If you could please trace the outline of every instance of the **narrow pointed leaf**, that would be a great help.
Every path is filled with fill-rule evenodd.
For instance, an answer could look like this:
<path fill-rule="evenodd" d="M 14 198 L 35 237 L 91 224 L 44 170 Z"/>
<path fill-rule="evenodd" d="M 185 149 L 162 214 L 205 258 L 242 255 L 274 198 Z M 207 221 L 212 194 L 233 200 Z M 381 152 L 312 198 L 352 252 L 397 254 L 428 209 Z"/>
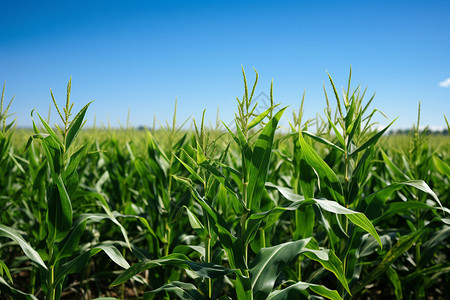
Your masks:
<path fill-rule="evenodd" d="M 152 291 L 144 293 L 144 299 L 151 299 L 150 296 L 157 293 L 164 291 L 165 292 L 174 293 L 179 299 L 188 300 L 205 300 L 205 298 L 201 295 L 197 289 L 193 284 L 176 281 L 172 282 Z"/>
<path fill-rule="evenodd" d="M 270 107 L 262 113 L 260 114 L 256 117 L 248 124 L 247 129 L 248 130 L 249 130 L 254 127 L 258 125 L 269 113 L 269 112 L 274 108 Z"/>
<path fill-rule="evenodd" d="M 47 269 L 47 267 L 44 262 L 40 256 L 24 239 L 16 230 L 10 227 L 3 225 L 0 224 L 0 236 L 6 237 L 13 240 L 14 241 L 21 247 L 26 256 L 39 265 L 45 269 Z"/>
<path fill-rule="evenodd" d="M 308 143 L 303 139 L 302 132 L 299 132 L 299 141 L 301 149 L 303 156 L 309 165 L 315 170 L 319 177 L 319 187 L 322 192 L 326 198 L 334 200 L 342 204 L 344 203 L 344 200 L 342 187 L 338 177 L 334 172 L 316 152 L 312 148 Z"/>
<path fill-rule="evenodd" d="M 95 249 L 100 249 L 104 251 L 108 256 L 111 260 L 121 267 L 125 269 L 129 268 L 130 266 L 126 260 L 124 258 L 120 252 L 115 246 L 106 244 L 102 244 L 95 246 L 94 250 Z"/>
<path fill-rule="evenodd" d="M 331 119 L 327 112 L 325 110 L 325 114 L 328 119 L 329 124 L 331 125 L 339 142 L 340 142 L 342 146 L 345 146 L 345 142 L 341 134 L 338 129 L 334 123 Z"/>
<path fill-rule="evenodd" d="M 265 187 L 264 187 L 266 179 L 270 160 L 275 132 L 279 121 L 283 113 L 286 108 L 283 108 L 270 120 L 259 135 L 253 150 L 251 162 L 248 170 L 249 174 L 248 180 L 249 180 L 247 191 L 247 198 L 248 200 L 247 207 L 256 212 L 260 211 L 260 203 Z"/>
<path fill-rule="evenodd" d="M 396 120 L 398 118 L 396 118 L 387 126 L 382 130 L 377 133 L 362 145 L 355 150 L 351 153 L 349 154 L 349 158 L 351 158 L 361 151 L 367 148 L 372 145 L 376 144 L 376 143 L 379 139 L 388 129 Z"/>
<path fill-rule="evenodd" d="M 312 133 L 308 131 L 302 131 L 303 134 L 308 136 L 317 141 L 323 144 L 331 147 L 343 153 L 345 152 L 342 148 L 338 146 L 327 140 L 326 139 L 316 135 L 317 134 Z"/>
<path fill-rule="evenodd" d="M 87 110 L 92 101 L 91 101 L 83 107 L 73 119 L 69 126 L 65 141 L 65 150 L 69 149 L 71 145 L 80 131 L 83 124 L 84 117 Z"/>
<path fill-rule="evenodd" d="M 405 185 L 414 187 L 432 196 L 435 201 L 442 207 L 442 205 L 437 196 L 424 181 L 420 180 L 414 180 L 410 181 L 402 182 L 398 183 L 394 183 L 365 197 L 361 203 L 358 209 L 364 212 L 364 213 L 369 219 L 373 219 L 379 216 L 380 212 L 388 198 L 392 195 L 392 193 L 404 187 Z"/>
<path fill-rule="evenodd" d="M 352 294 L 356 295 L 358 293 L 368 284 L 380 276 L 390 267 L 392 263 L 412 246 L 423 234 L 428 227 L 422 227 L 421 229 L 417 230 L 406 236 L 402 236 L 396 244 L 390 250 L 386 255 L 380 264 L 379 264 L 362 280 L 354 287 L 352 289 Z"/>
<path fill-rule="evenodd" d="M 182 268 L 189 268 L 197 274 L 202 277 L 209 278 L 214 278 L 226 275 L 235 271 L 222 267 L 224 266 L 215 265 L 211 263 L 199 263 L 191 261 L 184 255 L 180 253 L 173 253 L 159 259 L 139 262 L 133 265 L 127 269 L 116 278 L 110 286 L 115 286 L 127 281 L 134 276 L 142 272 L 159 266 L 170 265 L 174 266 L 178 266 Z"/>
<path fill-rule="evenodd" d="M 286 300 L 293 299 L 297 296 L 299 292 L 304 291 L 308 289 L 315 293 L 327 298 L 327 299 L 338 300 L 342 300 L 342 299 L 337 291 L 329 289 L 322 285 L 313 284 L 304 282 L 299 282 L 288 287 L 281 290 L 276 290 L 270 293 L 266 300 Z"/>
<path fill-rule="evenodd" d="M 310 203 L 316 203 L 321 208 L 326 211 L 336 214 L 342 214 L 346 216 L 353 223 L 364 230 L 371 234 L 377 241 L 381 246 L 381 241 L 378 234 L 370 220 L 362 213 L 360 212 L 353 211 L 342 206 L 337 202 L 324 199 L 316 199 L 314 198 L 305 200 L 304 198 L 299 195 L 295 194 L 291 189 L 274 185 L 270 183 L 266 183 L 266 186 L 275 188 L 287 199 L 294 202 L 302 202 L 307 201 Z"/>
<path fill-rule="evenodd" d="M 6 295 L 13 296 L 13 299 L 18 300 L 35 300 L 39 299 L 37 298 L 32 294 L 25 293 L 12 287 L 1 277 L 0 278 L 0 289 L 1 293 L 0 294 L 4 294 Z"/>
<path fill-rule="evenodd" d="M 252 267 L 250 270 L 253 294 L 255 300 L 261 299 L 265 299 L 273 288 L 278 277 L 285 266 L 293 262 L 300 254 L 309 242 L 310 238 L 293 242 L 289 242 L 268 248 L 262 248 L 252 263 Z"/>
<path fill-rule="evenodd" d="M 207 235 L 207 231 L 205 229 L 203 225 L 197 217 L 190 211 L 188 207 L 184 206 L 182 207 L 185 208 L 186 211 L 188 216 L 189 222 L 191 226 L 199 236 L 201 239 L 205 239 Z"/>

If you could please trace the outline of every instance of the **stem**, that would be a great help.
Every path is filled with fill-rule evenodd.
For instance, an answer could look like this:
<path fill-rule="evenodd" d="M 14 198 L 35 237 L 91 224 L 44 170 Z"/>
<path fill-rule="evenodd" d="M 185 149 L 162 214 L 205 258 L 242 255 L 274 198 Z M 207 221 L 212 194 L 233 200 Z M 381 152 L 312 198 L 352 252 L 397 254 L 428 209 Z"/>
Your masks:
<path fill-rule="evenodd" d="M 244 202 L 248 209 L 247 187 L 248 183 L 247 181 L 246 183 L 246 178 L 245 173 L 246 175 L 247 170 L 243 170 L 243 179 L 242 177 L 243 185 L 243 192 Z M 247 211 L 242 214 L 241 219 L 241 234 L 242 236 L 246 229 L 246 220 L 249 213 L 249 211 Z M 247 244 L 245 245 L 244 246 L 244 261 L 247 266 L 248 256 L 248 244 Z M 248 270 L 245 270 L 246 276 L 250 276 Z"/>
<path fill-rule="evenodd" d="M 205 255 L 205 259 L 207 263 L 211 263 L 212 261 L 211 250 L 211 227 L 209 217 L 206 211 L 204 210 L 203 209 L 203 213 L 205 217 L 206 227 L 206 228 L 208 232 L 206 240 Z M 211 299 L 212 297 L 212 278 L 208 278 L 208 288 L 207 286 L 208 298 Z M 207 187 L 205 183 L 204 187 L 206 192 Z"/>
<path fill-rule="evenodd" d="M 56 292 L 54 284 L 54 266 L 53 264 L 50 268 L 49 288 L 48 295 L 48 299 L 46 300 L 55 300 Z"/>
<path fill-rule="evenodd" d="M 48 287 L 47 300 L 55 300 L 56 292 L 54 284 L 54 264 L 52 264 L 49 268 Z M 53 251 L 53 243 L 52 243 L 49 248 L 49 256 L 48 261 L 50 262 L 52 261 Z"/>
<path fill-rule="evenodd" d="M 242 237 L 246 227 L 245 225 L 247 217 L 249 213 L 250 212 L 244 212 L 241 217 L 240 222 L 241 220 L 241 237 Z M 247 265 L 248 259 L 248 244 L 247 244 L 245 245 L 244 246 L 244 259 L 245 265 Z M 249 276 L 249 272 L 246 268 L 245 272 L 246 276 Z"/>
<path fill-rule="evenodd" d="M 211 236 L 212 235 L 208 234 L 207 241 L 206 253 L 205 254 L 207 263 L 211 263 Z M 212 278 L 208 278 L 208 296 L 210 300 L 212 297 Z"/>
<path fill-rule="evenodd" d="M 171 230 L 169 225 L 167 221 L 168 220 L 165 220 L 166 238 L 166 243 L 164 245 L 164 254 L 166 257 L 169 253 L 170 242 L 171 234 Z"/>
<path fill-rule="evenodd" d="M 32 270 L 30 282 L 31 288 L 31 294 L 34 294 L 35 292 L 35 288 L 36 274 L 36 270 L 34 267 Z"/>
<path fill-rule="evenodd" d="M 301 275 L 301 263 L 303 259 L 301 258 L 303 257 L 299 257 L 297 261 L 297 280 L 300 281 L 301 281 L 302 276 Z"/>

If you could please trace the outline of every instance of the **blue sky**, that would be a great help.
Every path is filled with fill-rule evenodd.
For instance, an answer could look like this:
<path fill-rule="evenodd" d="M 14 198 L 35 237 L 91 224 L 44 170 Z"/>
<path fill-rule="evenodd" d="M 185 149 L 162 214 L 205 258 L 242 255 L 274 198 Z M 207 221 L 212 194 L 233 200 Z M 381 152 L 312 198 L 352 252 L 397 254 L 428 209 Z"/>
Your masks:
<path fill-rule="evenodd" d="M 95 98 L 88 114 L 88 124 L 92 125 L 95 116 L 97 124 L 110 122 L 114 126 L 126 122 L 128 108 L 131 113 L 131 126 L 152 125 L 154 116 L 160 120 L 171 119 L 176 96 L 178 100 L 178 118 L 181 122 L 192 115 L 198 120 L 205 108 L 208 119 L 214 122 L 218 106 L 220 118 L 227 122 L 231 120 L 236 107 L 236 98 L 243 95 L 241 64 L 245 69 L 250 82 L 254 79 L 253 66 L 260 76 L 257 92 L 269 93 L 270 81 L 274 80 L 274 101 L 290 107 L 286 115 L 290 118 L 292 109 L 298 110 L 302 93 L 306 89 L 305 112 L 307 118 L 322 113 L 325 103 L 322 88 L 323 81 L 331 94 L 326 72 L 330 73 L 338 87 L 346 85 L 349 68 L 353 68 L 353 84 L 368 87 L 368 94 L 377 93 L 371 108 L 381 109 L 390 119 L 400 116 L 394 125 L 398 128 L 410 127 L 416 121 L 418 102 L 422 102 L 422 124 L 445 126 L 443 114 L 450 118 L 450 83 L 438 85 L 450 77 L 450 1 L 249 1 L 242 3 L 237 1 L 27 1 L 2 1 L 0 13 L 0 82 L 6 81 L 6 99 L 16 96 L 11 108 L 19 126 L 31 126 L 30 112 L 33 108 L 46 117 L 51 100 L 50 87 L 61 105 L 65 103 L 65 91 L 68 80 L 72 75 L 72 96 L 76 110 Z M 54 109 L 51 120 L 57 122 Z M 387 124 L 386 120 L 379 118 L 380 124 Z"/>

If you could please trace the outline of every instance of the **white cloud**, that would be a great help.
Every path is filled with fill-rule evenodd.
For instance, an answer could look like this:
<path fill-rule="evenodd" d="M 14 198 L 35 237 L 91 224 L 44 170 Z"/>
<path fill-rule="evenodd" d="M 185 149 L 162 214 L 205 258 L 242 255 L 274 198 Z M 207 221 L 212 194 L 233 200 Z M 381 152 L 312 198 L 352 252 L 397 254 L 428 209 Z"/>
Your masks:
<path fill-rule="evenodd" d="M 432 131 L 438 131 L 440 132 L 445 130 L 446 128 L 447 127 L 436 125 L 431 125 L 430 127 L 429 125 L 429 130 Z"/>
<path fill-rule="evenodd" d="M 446 88 L 450 88 L 450 78 L 448 78 L 443 81 L 439 83 L 439 86 L 442 87 Z"/>

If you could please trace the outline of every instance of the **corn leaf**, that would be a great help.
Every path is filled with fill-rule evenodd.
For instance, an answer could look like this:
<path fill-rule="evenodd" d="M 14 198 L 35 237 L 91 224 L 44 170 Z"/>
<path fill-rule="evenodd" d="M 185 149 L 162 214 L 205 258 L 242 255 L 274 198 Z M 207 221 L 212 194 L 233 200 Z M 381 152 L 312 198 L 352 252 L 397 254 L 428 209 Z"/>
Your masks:
<path fill-rule="evenodd" d="M 359 212 L 353 211 L 342 206 L 337 202 L 324 199 L 305 199 L 299 195 L 295 194 L 291 189 L 274 185 L 270 183 L 267 183 L 266 186 L 276 188 L 286 199 L 295 203 L 299 203 L 307 201 L 310 203 L 314 203 L 318 205 L 321 209 L 335 214 L 344 215 L 353 223 L 357 226 L 361 228 L 371 234 L 377 241 L 381 246 L 381 241 L 378 234 L 375 229 L 371 222 L 363 213 Z"/>
<path fill-rule="evenodd" d="M 423 227 L 408 235 L 402 236 L 396 244 L 390 250 L 386 255 L 380 264 L 379 264 L 362 280 L 351 290 L 353 295 L 355 295 L 361 291 L 365 286 L 380 276 L 390 267 L 392 263 L 412 246 L 424 233 L 427 227 Z"/>
<path fill-rule="evenodd" d="M 12 287 L 1 277 L 0 278 L 0 291 L 5 294 L 13 297 L 13 299 L 22 300 L 36 300 L 39 298 L 37 298 L 32 294 L 25 293 Z"/>
<path fill-rule="evenodd" d="M 47 269 L 47 267 L 44 262 L 40 256 L 25 240 L 15 229 L 4 225 L 0 224 L 0 236 L 6 237 L 13 240 L 14 241 L 20 246 L 26 256 L 34 262 L 38 264 L 40 266 L 45 269 Z"/>
<path fill-rule="evenodd" d="M 301 130 L 299 133 L 299 141 L 302 153 L 304 158 L 309 165 L 315 170 L 318 175 L 319 179 L 319 188 L 322 192 L 326 198 L 332 199 L 342 204 L 344 203 L 343 190 L 340 182 L 337 176 L 334 172 L 312 148 L 303 138 Z"/>
<path fill-rule="evenodd" d="M 110 286 L 115 286 L 127 281 L 134 276 L 142 272 L 159 266 L 170 265 L 174 266 L 178 266 L 182 268 L 188 268 L 195 272 L 198 275 L 205 278 L 215 278 L 223 276 L 234 272 L 233 270 L 217 265 L 210 263 L 200 263 L 191 261 L 188 257 L 183 254 L 179 253 L 173 253 L 159 259 L 153 260 L 149 260 L 136 263 L 131 266 L 119 275 L 120 276 L 113 281 Z"/>
<path fill-rule="evenodd" d="M 175 294 L 179 299 L 188 300 L 204 300 L 207 298 L 204 298 L 193 284 L 176 281 L 172 282 L 152 291 L 144 293 L 144 300 L 153 299 L 154 294 L 158 293 L 163 291 Z"/>
<path fill-rule="evenodd" d="M 283 108 L 270 120 L 259 135 L 253 150 L 251 163 L 248 169 L 249 174 L 248 178 L 247 199 L 247 207 L 257 213 L 260 209 L 260 203 L 264 190 L 272 149 L 275 132 L 279 121 L 283 113 L 286 108 Z"/>
<path fill-rule="evenodd" d="M 378 217 L 385 203 L 392 193 L 404 187 L 405 185 L 414 187 L 432 196 L 435 201 L 442 207 L 442 205 L 437 196 L 424 181 L 420 180 L 414 180 L 410 181 L 402 182 L 398 183 L 394 183 L 365 197 L 357 209 L 363 211 L 366 216 L 371 219 Z"/>
<path fill-rule="evenodd" d="M 281 290 L 276 290 L 270 293 L 266 300 L 287 300 L 295 298 L 299 293 L 308 289 L 319 295 L 320 295 L 329 299 L 338 300 L 342 299 L 337 291 L 329 289 L 322 285 L 313 284 L 304 282 L 298 282 L 288 287 Z"/>
<path fill-rule="evenodd" d="M 87 110 L 92 101 L 91 101 L 83 107 L 73 119 L 71 122 L 69 127 L 67 133 L 65 140 L 65 147 L 66 151 L 68 150 L 73 142 L 80 131 L 83 124 L 84 117 Z"/>

